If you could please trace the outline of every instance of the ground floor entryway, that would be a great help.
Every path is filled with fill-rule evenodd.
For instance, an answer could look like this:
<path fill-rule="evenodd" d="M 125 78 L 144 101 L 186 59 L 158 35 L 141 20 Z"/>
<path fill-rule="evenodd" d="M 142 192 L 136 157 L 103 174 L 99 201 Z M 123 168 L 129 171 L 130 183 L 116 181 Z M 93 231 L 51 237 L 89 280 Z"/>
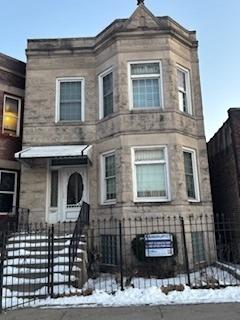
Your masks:
<path fill-rule="evenodd" d="M 88 189 L 87 166 L 76 166 L 72 167 L 65 166 L 58 168 L 51 168 L 49 176 L 49 193 L 50 199 L 49 206 L 47 214 L 47 220 L 51 222 L 75 221 L 79 214 L 83 201 L 88 202 L 89 194 Z"/>

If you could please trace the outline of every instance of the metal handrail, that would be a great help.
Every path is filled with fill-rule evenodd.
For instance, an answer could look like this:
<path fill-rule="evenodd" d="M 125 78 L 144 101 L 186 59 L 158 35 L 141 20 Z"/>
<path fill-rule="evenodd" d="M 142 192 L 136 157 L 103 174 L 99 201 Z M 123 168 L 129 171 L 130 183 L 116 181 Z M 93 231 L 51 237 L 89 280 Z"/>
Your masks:
<path fill-rule="evenodd" d="M 69 284 L 70 286 L 71 278 L 71 274 L 74 263 L 75 260 L 77 256 L 77 252 L 80 241 L 83 234 L 84 227 L 85 225 L 89 225 L 89 217 L 90 205 L 85 202 L 83 202 L 78 218 L 76 222 L 75 226 L 69 246 Z"/>

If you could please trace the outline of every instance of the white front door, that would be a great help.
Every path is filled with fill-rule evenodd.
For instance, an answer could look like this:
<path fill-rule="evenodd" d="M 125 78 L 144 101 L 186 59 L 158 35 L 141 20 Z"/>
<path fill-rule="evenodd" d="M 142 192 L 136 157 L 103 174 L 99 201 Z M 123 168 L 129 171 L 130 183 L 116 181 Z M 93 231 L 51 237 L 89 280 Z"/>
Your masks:
<path fill-rule="evenodd" d="M 62 221 L 76 220 L 79 214 L 81 207 L 83 201 L 88 202 L 87 183 L 87 168 L 74 168 L 61 168 L 61 189 L 60 201 L 61 213 L 59 212 L 61 216 L 60 219 Z"/>

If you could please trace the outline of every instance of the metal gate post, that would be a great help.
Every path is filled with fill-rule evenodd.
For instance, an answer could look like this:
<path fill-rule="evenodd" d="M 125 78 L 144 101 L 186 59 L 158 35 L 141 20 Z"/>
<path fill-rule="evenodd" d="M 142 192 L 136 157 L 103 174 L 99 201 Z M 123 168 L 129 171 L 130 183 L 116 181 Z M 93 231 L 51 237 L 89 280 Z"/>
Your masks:
<path fill-rule="evenodd" d="M 3 232 L 1 238 L 1 250 L 0 267 L 0 313 L 2 313 L 3 309 L 3 275 L 4 263 L 6 251 L 6 239 L 7 235 L 6 232 Z"/>
<path fill-rule="evenodd" d="M 121 291 L 125 290 L 124 289 L 123 280 L 123 261 L 122 244 L 122 224 L 120 220 L 119 222 L 119 245 L 120 261 L 120 281 Z"/>
<path fill-rule="evenodd" d="M 52 299 L 54 296 L 54 225 L 52 225 L 51 232 L 51 257 L 50 261 L 51 259 L 50 272 L 50 280 L 51 278 L 50 282 L 51 286 L 50 287 L 50 294 Z"/>
<path fill-rule="evenodd" d="M 187 276 L 187 285 L 190 286 L 191 286 L 190 274 L 189 265 L 188 253 L 187 248 L 186 239 L 185 228 L 184 221 L 183 217 L 180 217 L 181 227 L 182 230 L 183 244 L 184 253 L 185 265 Z"/>

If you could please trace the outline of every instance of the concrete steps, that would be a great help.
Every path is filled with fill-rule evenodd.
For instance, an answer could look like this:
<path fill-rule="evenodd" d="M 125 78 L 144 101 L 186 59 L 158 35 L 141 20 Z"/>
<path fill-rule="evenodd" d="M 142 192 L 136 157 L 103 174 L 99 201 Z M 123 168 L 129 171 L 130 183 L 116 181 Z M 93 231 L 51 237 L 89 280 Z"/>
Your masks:
<path fill-rule="evenodd" d="M 30 299 L 35 298 L 39 299 L 48 295 L 49 277 L 53 268 L 54 272 L 53 274 L 54 294 L 63 293 L 64 289 L 69 287 L 69 247 L 71 234 L 54 236 L 53 247 L 53 252 L 49 251 L 49 243 L 48 238 L 45 234 L 41 235 L 38 230 L 36 233 L 16 233 L 9 238 L 6 248 L 6 258 L 4 262 L 3 291 L 5 294 L 5 298 L 10 298 L 14 296 L 18 298 Z M 76 257 L 71 274 L 71 285 L 78 283 L 78 286 L 81 285 L 83 276 L 82 271 L 87 268 L 82 266 L 85 262 L 85 244 L 82 240 L 79 245 Z"/>

